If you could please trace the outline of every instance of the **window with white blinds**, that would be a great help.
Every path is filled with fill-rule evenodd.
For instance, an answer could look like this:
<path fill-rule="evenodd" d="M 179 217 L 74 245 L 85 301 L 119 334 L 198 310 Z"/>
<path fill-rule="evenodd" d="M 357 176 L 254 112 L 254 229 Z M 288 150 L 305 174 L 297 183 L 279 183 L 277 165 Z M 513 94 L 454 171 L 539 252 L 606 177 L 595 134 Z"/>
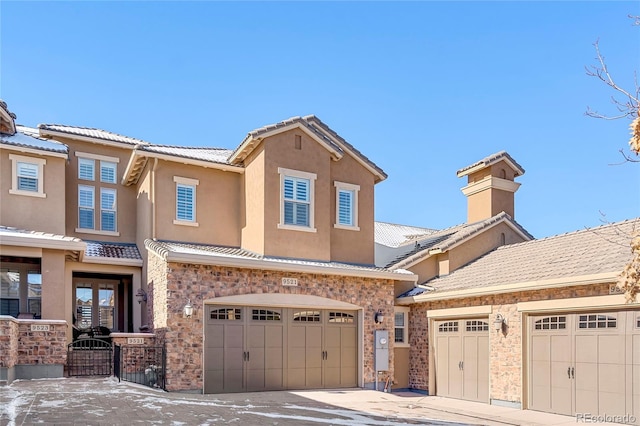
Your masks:
<path fill-rule="evenodd" d="M 334 227 L 339 228 L 353 230 L 359 230 L 357 217 L 358 207 L 358 193 L 361 186 L 337 181 L 333 183 L 336 189 L 336 221 Z"/>
<path fill-rule="evenodd" d="M 37 164 L 22 162 L 17 162 L 17 182 L 18 190 L 25 191 L 37 192 L 38 188 L 39 168 Z"/>
<path fill-rule="evenodd" d="M 79 228 L 84 229 L 94 229 L 95 225 L 94 219 L 95 203 L 95 189 L 93 186 L 79 185 L 78 199 L 79 213 Z"/>
<path fill-rule="evenodd" d="M 83 158 L 78 158 L 78 178 L 82 180 L 86 180 L 93 181 L 95 174 L 95 162 L 93 159 Z"/>
<path fill-rule="evenodd" d="M 106 231 L 116 231 L 117 213 L 116 189 L 111 189 L 101 188 L 101 230 Z"/>
<path fill-rule="evenodd" d="M 9 193 L 15 195 L 21 195 L 35 197 L 45 198 L 44 187 L 44 167 L 46 164 L 46 160 L 41 158 L 37 158 L 14 154 L 8 154 L 11 161 L 11 186 Z"/>
<path fill-rule="evenodd" d="M 306 227 L 310 226 L 309 214 L 310 208 L 310 199 L 309 192 L 310 182 L 308 179 L 304 179 L 287 176 L 284 179 L 284 223 L 288 225 L 304 226 Z"/>
<path fill-rule="evenodd" d="M 100 176 L 101 182 L 116 184 L 117 167 L 116 163 L 105 161 L 100 161 Z"/>

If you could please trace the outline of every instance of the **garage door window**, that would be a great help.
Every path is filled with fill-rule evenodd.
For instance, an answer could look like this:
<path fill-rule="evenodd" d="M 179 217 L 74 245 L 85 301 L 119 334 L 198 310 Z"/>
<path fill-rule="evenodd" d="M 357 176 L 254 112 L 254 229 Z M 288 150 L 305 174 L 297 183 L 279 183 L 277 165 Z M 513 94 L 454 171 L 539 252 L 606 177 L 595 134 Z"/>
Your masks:
<path fill-rule="evenodd" d="M 483 321 L 476 320 L 472 320 L 470 321 L 466 321 L 466 331 L 468 332 L 481 331 L 488 331 L 489 329 L 489 325 L 487 322 Z"/>
<path fill-rule="evenodd" d="M 211 310 L 210 315 L 210 319 L 221 320 L 230 320 L 241 321 L 241 308 L 219 308 Z"/>
<path fill-rule="evenodd" d="M 252 309 L 252 320 L 257 321 L 281 321 L 281 313 L 277 311 L 260 309 Z"/>
<path fill-rule="evenodd" d="M 295 311 L 293 317 L 293 322 L 320 322 L 321 318 L 320 315 L 320 311 Z"/>
<path fill-rule="evenodd" d="M 640 317 L 637 318 L 636 327 L 640 329 Z"/>
<path fill-rule="evenodd" d="M 451 322 L 446 322 L 439 325 L 439 327 L 438 331 L 441 332 L 458 332 L 458 321 L 449 321 Z"/>
<path fill-rule="evenodd" d="M 566 316 L 554 316 L 550 317 L 546 317 L 536 321 L 535 324 L 535 330 L 551 330 L 566 329 L 566 323 L 567 319 Z"/>
<path fill-rule="evenodd" d="M 578 327 L 581 329 L 586 329 L 617 328 L 617 321 L 615 317 L 604 315 L 579 315 Z"/>
<path fill-rule="evenodd" d="M 354 316 L 355 315 L 344 312 L 329 312 L 329 322 L 332 323 L 341 323 L 350 324 L 354 323 Z"/>

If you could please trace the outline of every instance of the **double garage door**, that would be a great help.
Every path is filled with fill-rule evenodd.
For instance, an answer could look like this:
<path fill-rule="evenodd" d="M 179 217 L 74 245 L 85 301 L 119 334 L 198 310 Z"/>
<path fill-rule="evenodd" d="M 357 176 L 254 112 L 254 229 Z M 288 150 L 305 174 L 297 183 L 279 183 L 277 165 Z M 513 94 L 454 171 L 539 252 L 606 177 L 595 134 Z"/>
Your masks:
<path fill-rule="evenodd" d="M 435 351 L 436 391 L 437 395 L 474 401 L 489 402 L 489 325 L 486 317 L 477 319 L 466 319 L 439 321 L 435 321 Z"/>
<path fill-rule="evenodd" d="M 326 310 L 302 308 L 232 306 L 206 305 L 204 355 L 204 392 L 210 393 L 295 389 L 308 389 L 350 387 L 357 387 L 357 357 L 358 351 L 357 328 L 357 311 Z"/>
<path fill-rule="evenodd" d="M 530 388 L 529 405 L 531 409 L 569 415 L 585 414 L 615 416 L 635 416 L 637 422 L 640 417 L 640 312 L 634 311 L 606 312 L 529 316 L 530 354 L 529 372 Z"/>

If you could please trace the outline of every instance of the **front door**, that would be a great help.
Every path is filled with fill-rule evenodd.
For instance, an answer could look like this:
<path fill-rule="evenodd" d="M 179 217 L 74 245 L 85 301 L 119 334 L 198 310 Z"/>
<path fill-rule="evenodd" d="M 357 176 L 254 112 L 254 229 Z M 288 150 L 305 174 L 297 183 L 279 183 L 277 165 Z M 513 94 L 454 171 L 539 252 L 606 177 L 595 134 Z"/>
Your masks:
<path fill-rule="evenodd" d="M 118 317 L 116 314 L 118 308 L 117 291 L 119 282 L 111 280 L 85 279 L 77 280 L 74 286 L 74 313 L 75 325 L 80 328 L 84 328 L 100 326 L 113 330 L 119 330 Z"/>

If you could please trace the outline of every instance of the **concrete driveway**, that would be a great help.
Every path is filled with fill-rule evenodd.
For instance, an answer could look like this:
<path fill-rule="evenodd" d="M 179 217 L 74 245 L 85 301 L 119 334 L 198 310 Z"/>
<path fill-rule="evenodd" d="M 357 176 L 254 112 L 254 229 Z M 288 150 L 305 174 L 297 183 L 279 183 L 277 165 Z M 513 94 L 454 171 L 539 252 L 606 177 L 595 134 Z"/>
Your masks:
<path fill-rule="evenodd" d="M 575 418 L 487 405 L 410 393 L 391 394 L 360 389 L 313 391 L 290 391 L 211 395 L 168 393 L 125 382 L 119 382 L 114 378 L 65 378 L 25 381 L 16 381 L 12 385 L 0 388 L 0 425 L 30 425 L 34 424 L 79 425 L 118 425 L 141 424 L 192 425 L 227 424 L 250 425 L 393 425 L 422 424 L 447 426 L 462 425 L 503 425 L 508 424 L 575 425 Z"/>

